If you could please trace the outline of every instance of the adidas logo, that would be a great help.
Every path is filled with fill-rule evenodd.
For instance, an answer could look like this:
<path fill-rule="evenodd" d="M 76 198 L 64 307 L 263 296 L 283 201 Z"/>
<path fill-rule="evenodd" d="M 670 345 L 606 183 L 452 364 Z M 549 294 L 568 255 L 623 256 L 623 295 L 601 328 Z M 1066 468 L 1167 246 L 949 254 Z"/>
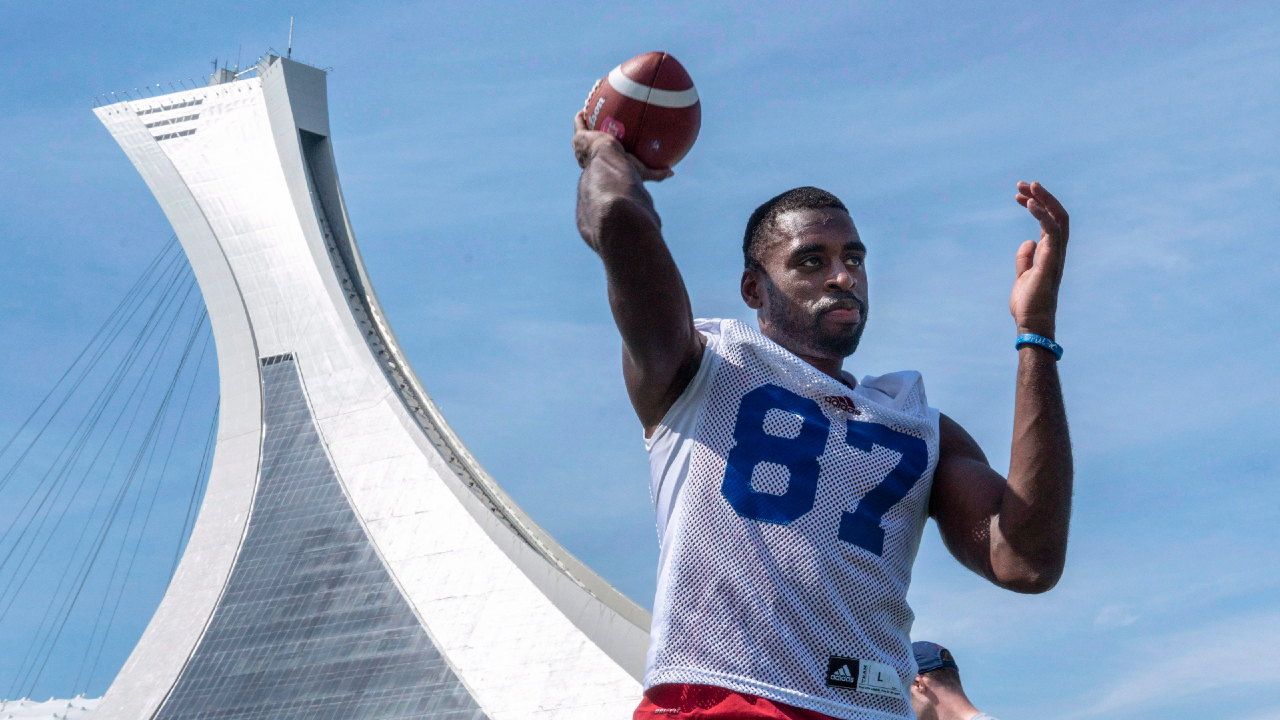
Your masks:
<path fill-rule="evenodd" d="M 826 401 L 840 410 L 853 415 L 861 415 L 862 413 L 856 406 L 852 399 L 844 396 L 824 396 Z"/>
<path fill-rule="evenodd" d="M 860 660 L 853 658 L 831 656 L 829 660 L 826 682 L 826 686 L 849 689 L 858 689 L 858 675 L 860 667 Z"/>

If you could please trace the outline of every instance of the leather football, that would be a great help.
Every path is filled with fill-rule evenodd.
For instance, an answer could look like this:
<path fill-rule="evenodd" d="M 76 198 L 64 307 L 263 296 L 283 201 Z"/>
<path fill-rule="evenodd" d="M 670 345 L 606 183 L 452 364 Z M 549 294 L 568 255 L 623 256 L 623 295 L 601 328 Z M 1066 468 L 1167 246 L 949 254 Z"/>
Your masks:
<path fill-rule="evenodd" d="M 663 52 L 649 52 L 630 59 L 615 68 L 592 88 L 584 108 L 588 129 L 610 133 L 620 141 L 625 149 L 653 169 L 671 168 L 689 152 L 698 136 L 701 119 L 700 102 L 692 80 L 681 64 L 672 56 Z"/>

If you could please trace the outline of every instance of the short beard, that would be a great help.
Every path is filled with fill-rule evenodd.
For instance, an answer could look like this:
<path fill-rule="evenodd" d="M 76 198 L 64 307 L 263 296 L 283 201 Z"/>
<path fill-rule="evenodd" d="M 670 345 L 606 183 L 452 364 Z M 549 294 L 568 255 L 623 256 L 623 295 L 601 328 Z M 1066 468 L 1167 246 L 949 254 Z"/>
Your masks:
<path fill-rule="evenodd" d="M 837 297 L 828 297 L 819 302 L 813 315 L 782 294 L 767 276 L 762 273 L 769 304 L 769 324 L 781 332 L 788 342 L 787 349 L 821 357 L 848 357 L 856 351 L 868 319 L 868 305 L 851 293 L 844 293 Z M 859 309 L 859 322 L 846 332 L 837 334 L 825 334 L 821 327 L 821 319 L 825 311 L 854 303 Z"/>

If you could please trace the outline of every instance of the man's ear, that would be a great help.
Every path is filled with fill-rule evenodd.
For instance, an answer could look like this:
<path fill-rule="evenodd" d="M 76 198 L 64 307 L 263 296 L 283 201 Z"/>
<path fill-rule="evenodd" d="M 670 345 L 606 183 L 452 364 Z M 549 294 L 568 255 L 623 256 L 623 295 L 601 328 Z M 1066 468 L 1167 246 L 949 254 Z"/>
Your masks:
<path fill-rule="evenodd" d="M 749 268 L 743 271 L 740 286 L 742 297 L 747 306 L 758 311 L 764 304 L 765 289 L 761 285 L 768 280 L 763 277 L 763 271 Z"/>

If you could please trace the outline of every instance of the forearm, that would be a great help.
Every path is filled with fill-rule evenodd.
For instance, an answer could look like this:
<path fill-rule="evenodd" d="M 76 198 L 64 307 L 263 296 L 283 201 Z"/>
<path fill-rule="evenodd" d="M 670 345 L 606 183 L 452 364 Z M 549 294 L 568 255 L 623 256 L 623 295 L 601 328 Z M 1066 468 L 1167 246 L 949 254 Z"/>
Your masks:
<path fill-rule="evenodd" d="M 958 424 L 945 416 L 940 417 L 940 447 L 930 507 L 949 550 L 964 564 L 1003 588 L 1028 593 L 1044 592 L 1056 585 L 1064 569 L 1071 508 L 1073 467 L 1068 426 L 1054 353 L 1034 345 L 1024 345 L 1019 352 L 1011 460 L 1007 480 L 993 470 L 976 442 Z M 1041 241 L 1024 241 L 1015 255 L 1016 278 L 1009 305 L 1019 334 L 1032 333 L 1052 339 L 1056 325 L 1057 299 L 1069 233 L 1069 217 L 1059 201 L 1038 183 L 1019 182 L 1017 200 L 1040 222 Z"/>
<path fill-rule="evenodd" d="M 616 142 L 602 143 L 588 161 L 579 184 L 578 221 L 583 238 L 601 258 L 606 273 L 611 309 L 628 351 L 643 366 L 648 365 L 647 356 L 654 353 L 664 357 L 689 343 L 692 332 L 692 316 L 682 279 L 662 236 L 658 217 L 651 198 L 638 175 Z M 671 322 L 677 318 L 688 322 Z"/>
<path fill-rule="evenodd" d="M 998 515 L 992 521 L 992 568 L 997 576 L 1012 579 L 1017 588 L 1035 592 L 1049 589 L 1058 581 L 1064 567 L 1071 507 L 1073 467 L 1068 425 L 1055 358 L 1048 350 L 1034 346 L 1025 346 L 1020 350 L 1015 405 L 1014 430 L 1008 479 Z"/>
<path fill-rule="evenodd" d="M 593 146 L 579 181 L 577 199 L 577 224 L 584 241 L 609 264 L 606 254 L 610 249 L 611 241 L 627 242 L 630 236 L 655 236 L 660 243 L 660 221 L 651 197 L 643 185 L 643 180 L 627 160 L 624 151 L 616 142 L 601 142 Z"/>

